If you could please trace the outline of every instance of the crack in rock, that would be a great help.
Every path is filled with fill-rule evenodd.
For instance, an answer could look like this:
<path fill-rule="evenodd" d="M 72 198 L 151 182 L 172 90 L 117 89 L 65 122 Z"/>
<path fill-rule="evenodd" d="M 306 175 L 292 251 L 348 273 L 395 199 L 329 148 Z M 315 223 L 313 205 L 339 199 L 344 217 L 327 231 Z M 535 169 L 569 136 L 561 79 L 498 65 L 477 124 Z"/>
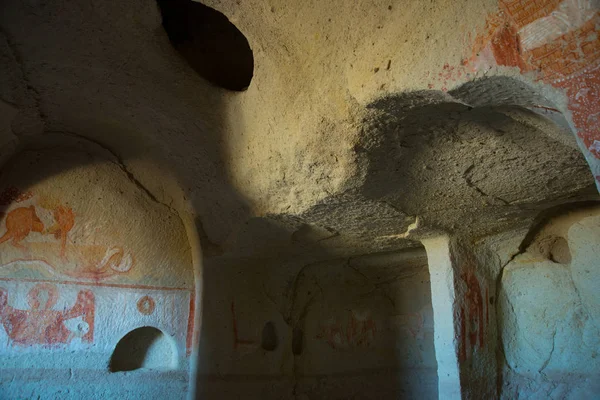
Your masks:
<path fill-rule="evenodd" d="M 543 374 L 543 372 L 548 365 L 550 361 L 552 356 L 555 349 L 555 340 L 557 332 L 557 328 L 555 327 L 553 334 L 552 341 L 552 347 L 549 355 L 547 359 L 542 366 L 542 367 L 538 372 L 538 373 Z"/>
<path fill-rule="evenodd" d="M 168 208 L 173 214 L 179 215 L 177 211 L 170 205 L 161 201 L 140 181 L 136 177 L 129 169 L 122 158 L 110 147 L 98 141 L 73 132 L 59 131 L 48 131 L 47 133 L 61 134 L 73 137 L 77 139 L 86 141 L 95 145 L 110 153 L 114 157 L 115 161 L 110 161 L 120 169 L 135 186 L 145 194 L 154 202 Z"/>
<path fill-rule="evenodd" d="M 476 165 L 472 164 L 464 171 L 463 176 L 462 176 L 466 183 L 468 187 L 472 188 L 477 192 L 484 197 L 490 198 L 500 202 L 504 205 L 511 205 L 511 203 L 499 197 L 489 194 L 485 192 L 471 180 L 471 172 Z"/>
<path fill-rule="evenodd" d="M 27 96 L 32 99 L 34 108 L 43 125 L 45 125 L 47 117 L 42 110 L 41 103 L 41 97 L 40 93 L 32 84 L 26 71 L 24 60 L 12 38 L 5 30 L 0 27 L 0 34 L 5 37 L 7 46 L 9 49 L 14 60 L 18 67 L 21 79 Z M 25 107 L 24 105 L 15 105 L 19 108 Z"/>

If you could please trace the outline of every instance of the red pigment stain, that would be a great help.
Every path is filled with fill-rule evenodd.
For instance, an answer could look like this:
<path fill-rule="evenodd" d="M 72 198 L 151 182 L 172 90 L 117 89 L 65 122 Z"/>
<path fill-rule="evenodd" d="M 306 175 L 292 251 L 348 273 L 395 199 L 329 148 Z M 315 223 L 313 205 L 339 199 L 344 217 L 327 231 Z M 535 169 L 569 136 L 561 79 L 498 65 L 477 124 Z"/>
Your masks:
<path fill-rule="evenodd" d="M 188 321 L 187 331 L 186 344 L 186 355 L 189 356 L 192 350 L 194 342 L 193 337 L 195 313 L 195 294 L 193 291 L 190 296 L 189 310 Z"/>
<path fill-rule="evenodd" d="M 325 340 L 331 348 L 344 347 L 356 347 L 369 346 L 377 333 L 377 329 L 376 322 L 370 317 L 363 320 L 357 319 L 353 311 L 350 311 L 350 317 L 346 323 L 338 321 L 337 319 L 333 322 L 328 323 L 321 327 L 320 331 L 316 338 Z"/>
<path fill-rule="evenodd" d="M 527 67 L 522 59 L 520 45 L 520 40 L 515 27 L 510 24 L 505 24 L 495 33 L 492 39 L 492 50 L 495 58 L 498 65 L 514 67 L 518 67 L 523 72 L 527 70 Z"/>
<path fill-rule="evenodd" d="M 460 312 L 460 328 L 459 355 L 459 359 L 462 363 L 466 360 L 467 356 L 466 329 L 466 319 L 464 309 L 465 308 L 461 307 Z"/>
<path fill-rule="evenodd" d="M 473 260 L 469 260 L 469 265 L 465 266 L 465 271 L 461 275 L 461 279 L 466 287 L 466 291 L 464 297 L 464 306 L 461 306 L 460 316 L 459 359 L 462 361 L 466 360 L 472 353 L 475 348 L 484 348 L 485 321 L 484 300 L 481 286 L 477 277 L 474 272 L 475 265 Z"/>
<path fill-rule="evenodd" d="M 119 274 L 127 273 L 132 267 L 134 263 L 134 257 L 120 246 L 106 247 L 76 243 L 72 241 L 68 244 L 68 234 L 75 226 L 75 214 L 69 206 L 57 205 L 52 211 L 54 221 L 51 226 L 44 226 L 37 213 L 38 209 L 33 205 L 26 207 L 17 207 L 5 214 L 0 213 L 0 217 L 4 216 L 5 233 L 0 237 L 0 248 L 10 246 L 20 251 L 24 257 L 13 259 L 8 262 L 27 261 L 43 261 L 46 266 L 54 272 L 74 278 L 98 281 Z M 55 256 L 52 246 L 52 242 L 47 240 L 42 243 L 36 243 L 37 248 L 31 249 L 33 243 L 27 244 L 28 237 L 32 233 L 39 233 L 43 235 L 50 235 L 60 242 L 60 249 Z M 13 198 L 18 194 L 18 198 L 28 197 L 30 194 L 25 195 L 11 192 L 9 197 Z M 49 258 L 55 260 L 50 262 Z"/>
<path fill-rule="evenodd" d="M 239 338 L 237 322 L 235 311 L 235 304 L 233 300 L 231 303 L 231 308 L 233 323 L 232 321 L 233 331 L 234 341 L 233 346 L 234 350 L 237 350 L 240 345 L 250 345 L 255 343 L 255 342 L 248 340 L 244 340 Z"/>
<path fill-rule="evenodd" d="M 463 279 L 467 286 L 466 301 L 467 305 L 467 309 L 470 325 L 469 323 L 468 332 L 470 344 L 474 348 L 477 344 L 477 339 L 479 339 L 479 347 L 483 347 L 484 341 L 484 310 L 483 299 L 479 282 L 473 271 L 469 271 L 463 275 Z"/>
<path fill-rule="evenodd" d="M 146 295 L 139 299 L 136 305 L 139 312 L 144 315 L 150 315 L 154 312 L 155 308 L 155 303 L 154 299 L 150 296 Z"/>
<path fill-rule="evenodd" d="M 596 158 L 600 158 L 600 62 L 594 69 L 567 80 L 555 84 L 555 86 L 566 89 L 569 100 L 568 108 L 572 113 L 573 122 L 578 130 L 578 134 L 584 144 Z"/>

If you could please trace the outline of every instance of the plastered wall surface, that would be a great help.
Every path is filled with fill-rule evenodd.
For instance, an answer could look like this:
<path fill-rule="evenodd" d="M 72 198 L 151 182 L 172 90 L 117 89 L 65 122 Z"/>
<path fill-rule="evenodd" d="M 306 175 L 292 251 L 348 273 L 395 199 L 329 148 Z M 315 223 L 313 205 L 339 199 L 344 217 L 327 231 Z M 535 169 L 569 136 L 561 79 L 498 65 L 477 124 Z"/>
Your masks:
<path fill-rule="evenodd" d="M 180 219 L 173 211 L 153 200 L 130 179 L 113 158 L 97 145 L 56 136 L 52 148 L 33 148 L 22 151 L 4 166 L 0 179 L 2 216 L 0 220 L 0 347 L 2 384 L 0 390 L 2 398 L 81 398 L 94 389 L 98 396 L 116 396 L 127 398 L 154 396 L 174 390 L 183 399 L 187 380 L 194 308 L 193 275 L 188 244 Z M 160 351 L 149 352 L 148 365 L 165 372 L 148 371 L 155 382 L 141 386 L 123 372 L 109 373 L 109 362 L 118 343 L 129 332 L 144 326 L 153 326 L 168 336 L 169 345 Z"/>

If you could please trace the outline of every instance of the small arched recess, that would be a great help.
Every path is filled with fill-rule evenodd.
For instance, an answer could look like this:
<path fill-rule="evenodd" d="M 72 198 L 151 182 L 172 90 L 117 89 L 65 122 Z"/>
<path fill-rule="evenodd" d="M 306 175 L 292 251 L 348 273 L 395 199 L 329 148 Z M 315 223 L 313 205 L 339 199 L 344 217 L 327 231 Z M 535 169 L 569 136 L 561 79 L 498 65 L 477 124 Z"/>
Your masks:
<path fill-rule="evenodd" d="M 167 370 L 177 368 L 177 351 L 174 341 L 160 330 L 153 327 L 147 326 L 135 329 L 126 334 L 117 344 L 110 360 L 109 369 L 112 372 L 129 371 L 140 369 L 158 369 Z"/>

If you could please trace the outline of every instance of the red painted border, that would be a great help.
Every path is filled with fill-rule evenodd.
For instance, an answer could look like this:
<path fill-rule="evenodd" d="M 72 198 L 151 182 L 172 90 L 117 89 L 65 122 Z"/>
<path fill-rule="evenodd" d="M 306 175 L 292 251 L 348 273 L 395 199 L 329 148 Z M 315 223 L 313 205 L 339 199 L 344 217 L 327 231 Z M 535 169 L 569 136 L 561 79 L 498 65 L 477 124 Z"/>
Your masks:
<path fill-rule="evenodd" d="M 188 291 L 193 293 L 194 289 L 190 288 L 164 287 L 141 285 L 117 284 L 94 282 L 61 281 L 59 280 L 46 280 L 23 278 L 8 278 L 0 277 L 0 281 L 17 282 L 39 282 L 61 284 L 68 285 L 89 286 L 110 287 L 132 289 L 160 290 L 175 291 Z"/>
<path fill-rule="evenodd" d="M 186 343 L 186 354 L 188 357 L 191 353 L 193 345 L 194 324 L 195 314 L 195 292 L 192 292 L 190 296 L 189 314 L 188 319 L 188 323 Z"/>

